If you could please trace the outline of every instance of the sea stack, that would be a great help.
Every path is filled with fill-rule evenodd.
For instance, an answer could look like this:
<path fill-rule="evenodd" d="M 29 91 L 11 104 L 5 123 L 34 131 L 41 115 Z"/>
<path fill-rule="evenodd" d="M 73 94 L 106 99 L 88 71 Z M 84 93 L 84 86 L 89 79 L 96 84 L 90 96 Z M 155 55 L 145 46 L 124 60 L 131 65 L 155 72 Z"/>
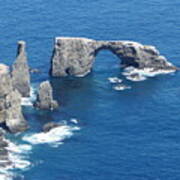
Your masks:
<path fill-rule="evenodd" d="M 45 109 L 49 110 L 47 109 L 51 110 L 56 109 L 58 106 L 57 100 L 56 102 L 53 98 L 53 92 L 52 87 L 49 81 L 45 81 L 41 83 L 39 89 L 36 102 L 35 101 L 35 106 L 41 109 Z"/>
<path fill-rule="evenodd" d="M 21 132 L 27 129 L 28 127 L 27 122 L 24 118 L 22 113 L 21 104 L 21 95 L 18 91 L 18 90 L 13 87 L 13 82 L 11 76 L 10 77 L 9 67 L 5 65 L 1 64 L 0 67 L 0 123 L 2 123 L 6 125 L 9 130 L 13 133 Z"/>
<path fill-rule="evenodd" d="M 160 70 L 176 70 L 176 67 L 167 61 L 167 60 L 164 56 L 160 55 L 159 51 L 153 46 L 147 45 L 143 45 L 139 43 L 131 41 L 97 41 L 92 39 L 82 38 L 60 37 L 55 38 L 55 43 L 52 57 L 51 62 L 50 74 L 55 77 L 66 76 L 70 75 L 75 76 L 84 76 L 90 72 L 92 68 L 95 58 L 98 52 L 103 49 L 109 50 L 118 57 L 121 61 L 122 67 L 129 67 L 131 66 L 140 69 L 150 68 L 155 71 Z"/>
<path fill-rule="evenodd" d="M 6 119 L 5 121 L 6 125 L 11 132 L 14 133 L 25 131 L 28 127 L 27 121 L 25 120 L 23 115 L 22 113 L 21 104 L 21 100 L 22 96 L 21 95 L 16 88 L 15 90 L 10 93 L 6 96 L 6 108 L 7 106 L 6 113 Z"/>
<path fill-rule="evenodd" d="M 12 67 L 12 77 L 13 87 L 17 89 L 23 97 L 27 97 L 30 96 L 30 75 L 29 68 L 27 60 L 26 45 L 27 44 L 23 41 L 20 41 L 18 42 L 17 57 Z"/>

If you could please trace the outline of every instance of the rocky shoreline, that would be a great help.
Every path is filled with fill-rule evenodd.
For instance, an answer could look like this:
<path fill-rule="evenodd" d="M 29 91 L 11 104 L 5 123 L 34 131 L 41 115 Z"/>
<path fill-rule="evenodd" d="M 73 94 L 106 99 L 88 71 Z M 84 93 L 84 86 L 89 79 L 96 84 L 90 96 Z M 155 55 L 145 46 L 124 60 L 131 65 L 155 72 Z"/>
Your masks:
<path fill-rule="evenodd" d="M 8 147 L 8 142 L 5 137 L 5 133 L 1 128 L 0 131 L 0 168 L 5 168 L 12 165 L 12 163 L 9 158 L 9 153 L 7 149 Z"/>
<path fill-rule="evenodd" d="M 161 70 L 166 71 L 176 71 L 177 69 L 174 65 L 167 61 L 165 57 L 160 55 L 159 51 L 155 47 L 143 45 L 135 42 L 127 41 L 99 41 L 83 38 L 69 38 L 60 37 L 56 38 L 51 62 L 50 73 L 51 76 L 59 77 L 66 76 L 84 76 L 91 71 L 96 55 L 102 49 L 108 49 L 118 56 L 122 61 L 121 63 L 123 67 L 133 67 L 137 69 L 133 74 L 127 74 L 133 78 L 139 78 L 137 75 L 137 70 L 141 70 L 149 68 L 154 72 Z M 11 133 L 19 133 L 27 130 L 29 127 L 28 123 L 25 119 L 22 110 L 21 102 L 23 97 L 30 97 L 31 81 L 30 72 L 38 72 L 38 69 L 33 70 L 28 65 L 28 61 L 26 49 L 26 44 L 23 40 L 18 42 L 17 57 L 11 68 L 4 64 L 0 64 L 0 124 L 6 130 Z M 57 101 L 53 99 L 53 90 L 49 81 L 45 81 L 40 84 L 36 100 L 34 103 L 34 107 L 45 110 L 54 110 L 59 106 Z M 3 130 L 0 128 L 0 167 L 10 166 L 11 162 L 8 156 L 8 142 L 5 137 Z M 61 125 L 51 123 L 44 126 L 43 131 L 49 131 L 52 127 L 53 129 Z M 120 89 L 123 87 L 117 87 Z"/>

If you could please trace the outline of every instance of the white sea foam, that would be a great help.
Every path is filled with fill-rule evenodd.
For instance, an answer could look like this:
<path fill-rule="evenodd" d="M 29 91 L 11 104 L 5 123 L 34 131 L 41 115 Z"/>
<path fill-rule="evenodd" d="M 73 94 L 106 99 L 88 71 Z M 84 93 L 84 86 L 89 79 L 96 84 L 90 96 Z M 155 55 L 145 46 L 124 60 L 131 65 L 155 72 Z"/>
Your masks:
<path fill-rule="evenodd" d="M 156 71 L 152 68 L 136 69 L 138 68 L 131 67 L 127 67 L 129 68 L 125 68 L 125 70 L 122 74 L 125 76 L 126 76 L 127 79 L 133 81 L 141 81 L 146 80 L 147 77 L 152 77 L 162 74 L 167 74 L 175 72 L 175 70 L 156 70 Z"/>
<path fill-rule="evenodd" d="M 0 171 L 0 180 L 13 180 L 13 174 L 5 171 L 3 173 L 2 171 L 2 175 Z"/>
<path fill-rule="evenodd" d="M 80 130 L 80 128 L 76 126 L 73 126 L 64 125 L 54 128 L 47 132 L 43 132 L 34 134 L 25 135 L 23 138 L 23 140 L 28 142 L 32 144 L 42 144 L 47 143 L 53 146 L 57 146 L 61 144 L 62 144 L 64 139 L 69 138 L 72 136 L 74 131 Z"/>
<path fill-rule="evenodd" d="M 78 124 L 78 120 L 74 118 L 73 117 L 70 121 L 75 124 Z"/>
<path fill-rule="evenodd" d="M 137 74 L 133 74 L 133 75 L 126 76 L 126 79 L 133 81 L 143 81 L 147 79 L 145 76 Z"/>
<path fill-rule="evenodd" d="M 30 97 L 22 97 L 21 101 L 21 105 L 24 106 L 33 106 L 33 103 L 35 100 L 36 99 L 35 88 L 31 87 L 30 92 Z"/>
<path fill-rule="evenodd" d="M 6 140 L 8 144 L 8 147 L 6 148 L 8 151 L 8 158 L 11 163 L 10 165 L 3 168 L 0 168 L 0 180 L 12 180 L 16 174 L 15 174 L 10 170 L 19 169 L 23 170 L 25 169 L 29 167 L 30 167 L 31 164 L 30 161 L 27 160 L 27 156 L 29 152 L 30 152 L 32 148 L 31 145 L 23 144 L 18 145 L 14 143 L 9 140 Z"/>
<path fill-rule="evenodd" d="M 70 138 L 73 134 L 74 131 L 77 131 L 81 129 L 76 125 L 72 126 L 67 125 L 67 121 L 64 121 L 64 123 L 62 126 L 54 128 L 48 132 L 46 133 L 43 132 L 39 133 L 25 135 L 22 139 L 27 142 L 27 144 L 23 143 L 24 144 L 16 144 L 9 140 L 5 140 L 8 142 L 8 146 L 6 149 L 8 150 L 9 154 L 8 158 L 13 163 L 9 166 L 4 168 L 0 168 L 0 180 L 13 180 L 16 175 L 12 170 L 16 169 L 25 170 L 31 166 L 31 162 L 27 159 L 29 154 L 32 150 L 32 145 L 48 143 L 49 144 L 53 147 L 57 147 L 62 144 L 63 144 L 63 142 L 66 138 Z M 71 119 L 70 121 L 76 124 L 78 123 L 77 119 Z"/>
<path fill-rule="evenodd" d="M 112 88 L 117 91 L 122 91 L 128 89 L 132 89 L 130 88 L 132 87 L 121 84 L 117 84 L 119 85 L 116 85 Z"/>
<path fill-rule="evenodd" d="M 117 77 L 109 77 L 108 79 L 110 83 L 121 83 L 122 81 L 122 79 L 120 79 Z"/>
<path fill-rule="evenodd" d="M 23 169 L 24 169 L 30 166 L 32 164 L 27 160 L 26 159 L 27 154 L 32 150 L 32 149 L 31 145 L 24 144 L 16 145 L 17 144 L 10 142 L 12 141 L 8 141 L 8 146 L 7 148 L 9 152 L 9 159 L 12 163 L 12 168 Z"/>

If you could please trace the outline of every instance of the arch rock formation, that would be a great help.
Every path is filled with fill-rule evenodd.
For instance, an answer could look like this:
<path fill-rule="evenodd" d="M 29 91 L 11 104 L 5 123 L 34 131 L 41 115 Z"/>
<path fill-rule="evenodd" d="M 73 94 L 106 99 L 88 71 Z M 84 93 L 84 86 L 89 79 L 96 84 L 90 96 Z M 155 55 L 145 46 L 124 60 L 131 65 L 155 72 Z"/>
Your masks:
<path fill-rule="evenodd" d="M 120 58 L 122 67 L 134 66 L 133 67 L 141 69 L 147 68 L 151 68 L 154 70 L 176 70 L 176 67 L 166 60 L 165 56 L 160 55 L 159 51 L 153 46 L 145 45 L 136 42 L 130 41 L 97 41 L 92 39 L 82 38 L 60 37 L 55 38 L 55 44 L 51 61 L 51 65 L 50 74 L 55 77 L 65 76 L 69 75 L 76 76 L 84 76 L 90 72 L 92 68 L 95 58 L 97 54 L 100 50 L 105 49 L 109 50 Z"/>

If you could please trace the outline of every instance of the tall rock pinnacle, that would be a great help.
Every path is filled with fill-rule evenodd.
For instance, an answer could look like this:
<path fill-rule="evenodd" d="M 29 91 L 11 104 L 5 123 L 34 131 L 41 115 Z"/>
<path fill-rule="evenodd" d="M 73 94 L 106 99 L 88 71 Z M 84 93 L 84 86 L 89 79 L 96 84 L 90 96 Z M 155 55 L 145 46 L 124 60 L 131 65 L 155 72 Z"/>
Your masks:
<path fill-rule="evenodd" d="M 18 44 L 17 57 L 12 67 L 12 77 L 13 87 L 17 89 L 23 97 L 28 97 L 30 94 L 30 75 L 29 68 L 27 60 L 26 47 L 26 43 L 23 41 L 19 41 Z"/>

